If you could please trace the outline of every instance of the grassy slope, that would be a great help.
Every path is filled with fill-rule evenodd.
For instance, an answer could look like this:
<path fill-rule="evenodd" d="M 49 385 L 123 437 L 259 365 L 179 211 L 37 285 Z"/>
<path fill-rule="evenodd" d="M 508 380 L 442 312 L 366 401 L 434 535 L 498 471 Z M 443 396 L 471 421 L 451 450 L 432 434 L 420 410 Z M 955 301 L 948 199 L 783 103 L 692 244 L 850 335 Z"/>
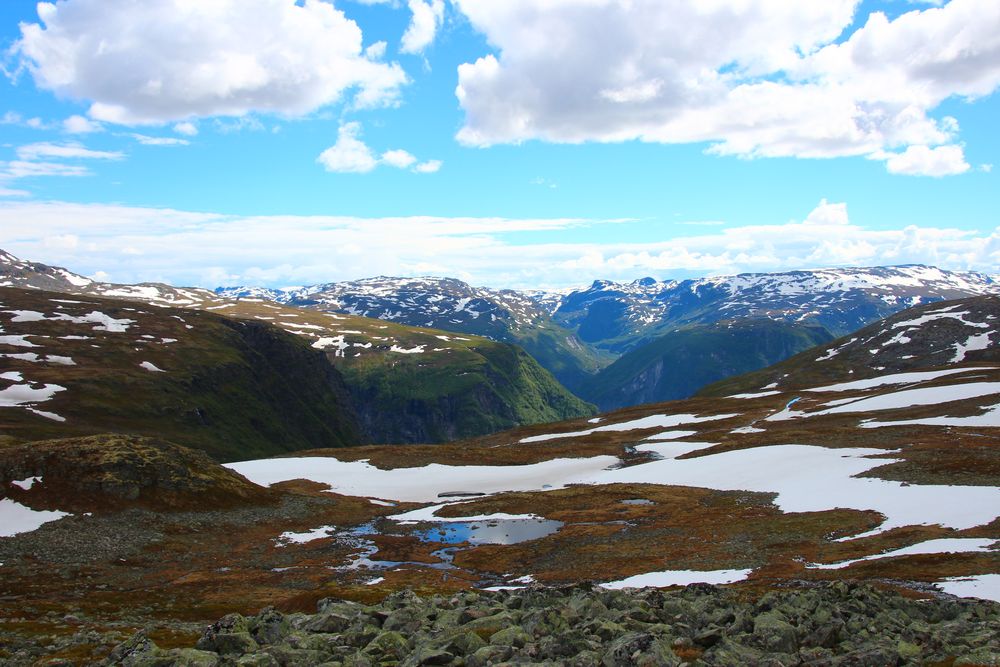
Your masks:
<path fill-rule="evenodd" d="M 342 372 L 355 399 L 364 428 L 376 442 L 438 442 L 482 435 L 525 424 L 556 421 L 595 413 L 594 408 L 571 394 L 524 351 L 514 346 L 475 338 L 473 345 L 453 350 L 447 355 L 416 355 L 373 356 L 334 360 Z"/>
<path fill-rule="evenodd" d="M 61 423 L 16 407 L 0 408 L 0 432 L 20 441 L 115 432 L 156 436 L 204 451 L 221 460 L 247 459 L 313 447 L 353 445 L 363 441 L 341 377 L 299 338 L 261 323 L 233 321 L 207 312 L 176 310 L 84 296 L 68 304 L 62 294 L 5 288 L 0 291 L 4 311 L 23 310 L 78 317 L 97 310 L 117 319 L 135 320 L 124 333 L 95 330 L 95 325 L 55 320 L 13 323 L 14 315 L 0 311 L 0 323 L 7 334 L 27 334 L 37 348 L 0 345 L 0 354 L 34 353 L 71 357 L 73 365 L 4 358 L 4 370 L 20 372 L 26 381 L 56 384 L 67 388 L 36 407 L 66 418 Z M 146 360 L 166 372 L 152 372 L 139 365 Z M 66 336 L 87 336 L 86 340 L 66 340 Z"/>
<path fill-rule="evenodd" d="M 344 376 L 366 434 L 375 443 L 441 442 L 478 436 L 526 424 L 555 421 L 593 414 L 595 408 L 574 396 L 524 350 L 512 344 L 492 341 L 481 337 L 399 324 L 394 322 L 244 299 L 221 311 L 232 317 L 263 319 L 294 332 L 326 351 L 327 358 Z"/>
<path fill-rule="evenodd" d="M 632 405 L 685 398 L 692 395 L 701 387 L 723 378 L 759 369 L 786 358 L 797 352 L 830 340 L 829 334 L 820 327 L 796 325 L 762 319 L 758 320 L 739 320 L 718 325 L 693 325 L 670 332 L 628 353 L 605 369 L 582 387 L 581 394 L 606 410 Z"/>

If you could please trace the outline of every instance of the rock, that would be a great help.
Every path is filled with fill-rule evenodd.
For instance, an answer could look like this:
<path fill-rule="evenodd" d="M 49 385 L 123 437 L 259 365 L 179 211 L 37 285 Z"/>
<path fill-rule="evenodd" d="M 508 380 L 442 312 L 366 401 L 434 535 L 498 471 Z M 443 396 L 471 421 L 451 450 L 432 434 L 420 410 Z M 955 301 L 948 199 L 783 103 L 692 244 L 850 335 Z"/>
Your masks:
<path fill-rule="evenodd" d="M 274 657 L 267 653 L 255 653 L 257 654 L 246 655 L 237 659 L 235 664 L 239 667 L 279 667 L 279 663 Z"/>
<path fill-rule="evenodd" d="M 423 624 L 427 615 L 417 608 L 413 607 L 404 607 L 394 612 L 387 617 L 382 625 L 382 629 L 411 633 L 419 629 Z"/>
<path fill-rule="evenodd" d="M 363 649 L 363 653 L 377 659 L 393 658 L 400 661 L 410 653 L 410 644 L 404 636 L 397 632 L 389 630 L 381 633 L 376 637 Z"/>
<path fill-rule="evenodd" d="M 512 626 L 491 634 L 488 642 L 493 645 L 522 648 L 533 639 L 518 626 Z"/>
<path fill-rule="evenodd" d="M 466 658 L 465 662 L 468 667 L 485 667 L 488 665 L 500 664 L 510 658 L 513 653 L 512 647 L 507 646 L 485 646 Z"/>
<path fill-rule="evenodd" d="M 611 642 L 602 659 L 602 664 L 606 667 L 630 667 L 635 664 L 635 658 L 649 648 L 654 639 L 652 635 L 645 633 L 627 633 Z"/>
<path fill-rule="evenodd" d="M 759 642 L 762 647 L 771 652 L 788 653 L 794 653 L 799 648 L 795 629 L 778 614 L 774 612 L 765 612 L 757 617 L 754 622 L 753 637 Z"/>
<path fill-rule="evenodd" d="M 260 645 L 277 644 L 290 632 L 290 624 L 281 613 L 270 607 L 262 610 L 259 614 L 248 621 L 248 628 L 251 635 Z"/>
<path fill-rule="evenodd" d="M 221 655 L 243 655 L 255 652 L 259 649 L 259 645 L 248 632 L 229 632 L 215 634 L 212 650 Z"/>
<path fill-rule="evenodd" d="M 1000 650 L 994 643 L 994 647 L 990 648 L 985 647 L 960 656 L 953 662 L 954 667 L 1000 667 Z"/>
<path fill-rule="evenodd" d="M 417 649 L 413 654 L 401 663 L 400 667 L 417 667 L 425 665 L 448 665 L 455 659 L 455 655 L 443 649 L 426 647 Z"/>
<path fill-rule="evenodd" d="M 314 617 L 303 626 L 303 629 L 310 632 L 323 633 L 337 633 L 342 632 L 352 625 L 352 619 L 342 614 L 330 611 L 326 611 Z"/>
<path fill-rule="evenodd" d="M 219 656 L 210 652 L 193 649 L 175 649 L 169 652 L 169 656 L 173 661 L 171 664 L 175 667 L 214 667 L 219 664 Z M 274 663 L 263 663 L 260 667 L 264 667 Z M 256 665 L 259 663 L 250 663 Z"/>
<path fill-rule="evenodd" d="M 158 648 L 156 644 L 146 636 L 145 631 L 140 630 L 124 642 L 115 647 L 112 651 L 105 664 L 112 665 L 120 665 L 124 667 L 156 667 L 169 665 L 173 662 L 166 653 Z"/>
<path fill-rule="evenodd" d="M 480 636 L 474 633 L 462 630 L 460 630 L 450 638 L 440 643 L 443 648 L 449 652 L 457 656 L 464 656 L 472 654 L 488 644 Z"/>

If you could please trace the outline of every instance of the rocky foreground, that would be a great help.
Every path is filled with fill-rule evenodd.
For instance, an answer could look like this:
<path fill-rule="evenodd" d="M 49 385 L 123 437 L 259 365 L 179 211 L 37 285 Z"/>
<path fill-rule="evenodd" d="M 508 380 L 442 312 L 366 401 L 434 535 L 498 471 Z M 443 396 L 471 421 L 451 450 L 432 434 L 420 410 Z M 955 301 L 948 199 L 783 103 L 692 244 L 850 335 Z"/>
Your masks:
<path fill-rule="evenodd" d="M 544 664 L 581 666 L 778 665 L 1000 665 L 1000 604 L 947 597 L 916 599 L 864 585 L 840 583 L 770 592 L 752 600 L 748 592 L 700 584 L 677 590 L 610 591 L 586 586 L 469 593 L 422 598 L 406 590 L 371 606 L 331 599 L 320 601 L 317 614 L 284 614 L 269 608 L 250 618 L 231 613 L 206 629 L 195 648 L 161 650 L 141 632 L 116 648 L 105 664 L 143 667 L 177 665 L 279 665 L 376 666 Z"/>

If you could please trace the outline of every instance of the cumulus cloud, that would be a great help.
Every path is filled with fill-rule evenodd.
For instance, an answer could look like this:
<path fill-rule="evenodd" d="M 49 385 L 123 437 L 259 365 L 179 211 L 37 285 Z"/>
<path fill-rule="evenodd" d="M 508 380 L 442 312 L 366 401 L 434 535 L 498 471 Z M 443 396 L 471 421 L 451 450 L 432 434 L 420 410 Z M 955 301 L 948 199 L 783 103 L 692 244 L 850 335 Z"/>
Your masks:
<path fill-rule="evenodd" d="M 356 122 L 351 122 L 340 125 L 337 142 L 322 152 L 316 160 L 328 171 L 344 173 L 366 173 L 375 169 L 378 165 L 378 161 L 368 146 L 360 139 L 361 125 Z"/>
<path fill-rule="evenodd" d="M 417 164 L 414 168 L 415 172 L 424 174 L 435 173 L 439 171 L 443 164 L 442 160 L 430 160 Z"/>
<path fill-rule="evenodd" d="M 79 115 L 73 115 L 63 120 L 63 130 L 70 134 L 84 134 L 102 131 L 103 127 L 98 123 Z"/>
<path fill-rule="evenodd" d="M 944 100 L 955 95 L 969 100 L 992 93 L 1000 84 L 1000 5 L 993 0 L 954 0 L 940 7 L 915 9 L 891 21 L 877 11 L 845 40 L 837 41 L 852 24 L 859 0 L 784 3 L 762 0 L 695 2 L 683 0 L 552 0 L 542 3 L 532 0 L 453 0 L 497 52 L 459 66 L 457 95 L 466 117 L 457 137 L 465 144 L 482 146 L 538 139 L 555 142 L 640 140 L 667 143 L 711 142 L 713 153 L 746 157 L 793 156 L 799 157 L 880 156 L 893 173 L 926 174 L 956 173 L 964 160 L 954 120 L 929 115 Z M 934 154 L 920 156 L 923 147 Z"/>
<path fill-rule="evenodd" d="M 382 156 L 382 161 L 391 166 L 399 168 L 407 168 L 417 162 L 417 158 L 405 150 L 398 149 L 385 152 Z"/>
<path fill-rule="evenodd" d="M 67 2 L 38 4 L 39 23 L 22 23 L 20 38 L 12 48 L 40 87 L 67 97 L 91 101 L 89 116 L 96 120 L 129 125 L 181 121 L 208 116 L 240 116 L 253 112 L 302 115 L 350 96 L 355 106 L 370 107 L 393 102 L 407 77 L 398 64 L 377 62 L 364 55 L 361 28 L 330 3 L 319 0 L 183 0 L 151 0 L 116 4 L 112 9 L 105 0 L 74 0 Z"/>
<path fill-rule="evenodd" d="M 433 43 L 435 36 L 443 21 L 445 8 L 443 0 L 408 0 L 408 5 L 412 15 L 411 21 L 402 37 L 400 51 L 404 53 L 420 53 Z"/>
<path fill-rule="evenodd" d="M 179 123 L 175 124 L 173 128 L 176 133 L 186 136 L 196 136 L 199 131 L 196 125 L 189 121 Z"/>
<path fill-rule="evenodd" d="M 704 235 L 663 237 L 647 242 L 591 243 L 578 241 L 580 228 L 628 223 L 608 220 L 409 217 L 381 218 L 274 216 L 249 217 L 122 206 L 10 201 L 0 203 L 0 247 L 23 257 L 69 267 L 87 275 L 103 269 L 120 281 L 131 282 L 167 278 L 174 283 L 214 287 L 221 282 L 278 285 L 305 284 L 378 275 L 418 275 L 430 273 L 462 277 L 476 284 L 517 287 L 581 285 L 597 278 L 629 280 L 648 275 L 667 277 L 838 266 L 925 263 L 952 269 L 974 269 L 995 272 L 1000 262 L 1000 228 L 982 233 L 947 227 L 913 227 L 869 229 L 849 222 L 845 204 L 822 202 L 799 222 L 706 228 Z M 532 242 L 535 233 L 548 239 L 543 243 Z M 70 235 L 77 240 L 71 246 L 63 241 Z M 32 219 L 30 229 L 20 223 Z"/>
<path fill-rule="evenodd" d="M 938 177 L 963 173 L 969 170 L 970 166 L 965 160 L 962 147 L 954 145 L 947 145 L 931 148 L 924 145 L 909 146 L 902 153 L 892 153 L 884 156 L 888 171 L 895 174 L 924 175 Z"/>
<path fill-rule="evenodd" d="M 401 169 L 412 168 L 415 173 L 433 173 L 438 171 L 442 165 L 441 161 L 434 160 L 418 163 L 418 159 L 406 150 L 394 149 L 386 151 L 379 158 L 361 138 L 362 130 L 360 123 L 351 122 L 340 125 L 337 142 L 322 152 L 316 160 L 328 171 L 343 173 L 369 173 L 381 164 Z"/>

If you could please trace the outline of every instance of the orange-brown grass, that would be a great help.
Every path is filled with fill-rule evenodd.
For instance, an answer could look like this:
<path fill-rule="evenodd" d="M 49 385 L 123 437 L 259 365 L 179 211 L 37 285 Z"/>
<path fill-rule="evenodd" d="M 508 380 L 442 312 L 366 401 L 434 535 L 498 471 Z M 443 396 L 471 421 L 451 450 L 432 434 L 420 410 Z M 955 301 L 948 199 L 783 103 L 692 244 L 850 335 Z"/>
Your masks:
<path fill-rule="evenodd" d="M 492 512 L 533 513 L 569 522 L 562 530 L 543 538 L 514 545 L 487 545 L 457 553 L 454 562 L 463 568 L 496 573 L 531 573 L 540 581 L 559 582 L 589 579 L 606 581 L 651 571 L 682 569 L 700 570 L 759 567 L 773 560 L 788 561 L 814 553 L 829 535 L 849 534 L 871 529 L 882 519 L 875 513 L 850 510 L 784 514 L 773 505 L 769 494 L 639 484 L 578 487 L 540 493 L 513 493 L 467 503 L 442 511 L 464 513 Z M 622 499 L 643 498 L 653 501 L 654 505 L 621 505 Z M 629 525 L 607 522 L 625 520 Z"/>

